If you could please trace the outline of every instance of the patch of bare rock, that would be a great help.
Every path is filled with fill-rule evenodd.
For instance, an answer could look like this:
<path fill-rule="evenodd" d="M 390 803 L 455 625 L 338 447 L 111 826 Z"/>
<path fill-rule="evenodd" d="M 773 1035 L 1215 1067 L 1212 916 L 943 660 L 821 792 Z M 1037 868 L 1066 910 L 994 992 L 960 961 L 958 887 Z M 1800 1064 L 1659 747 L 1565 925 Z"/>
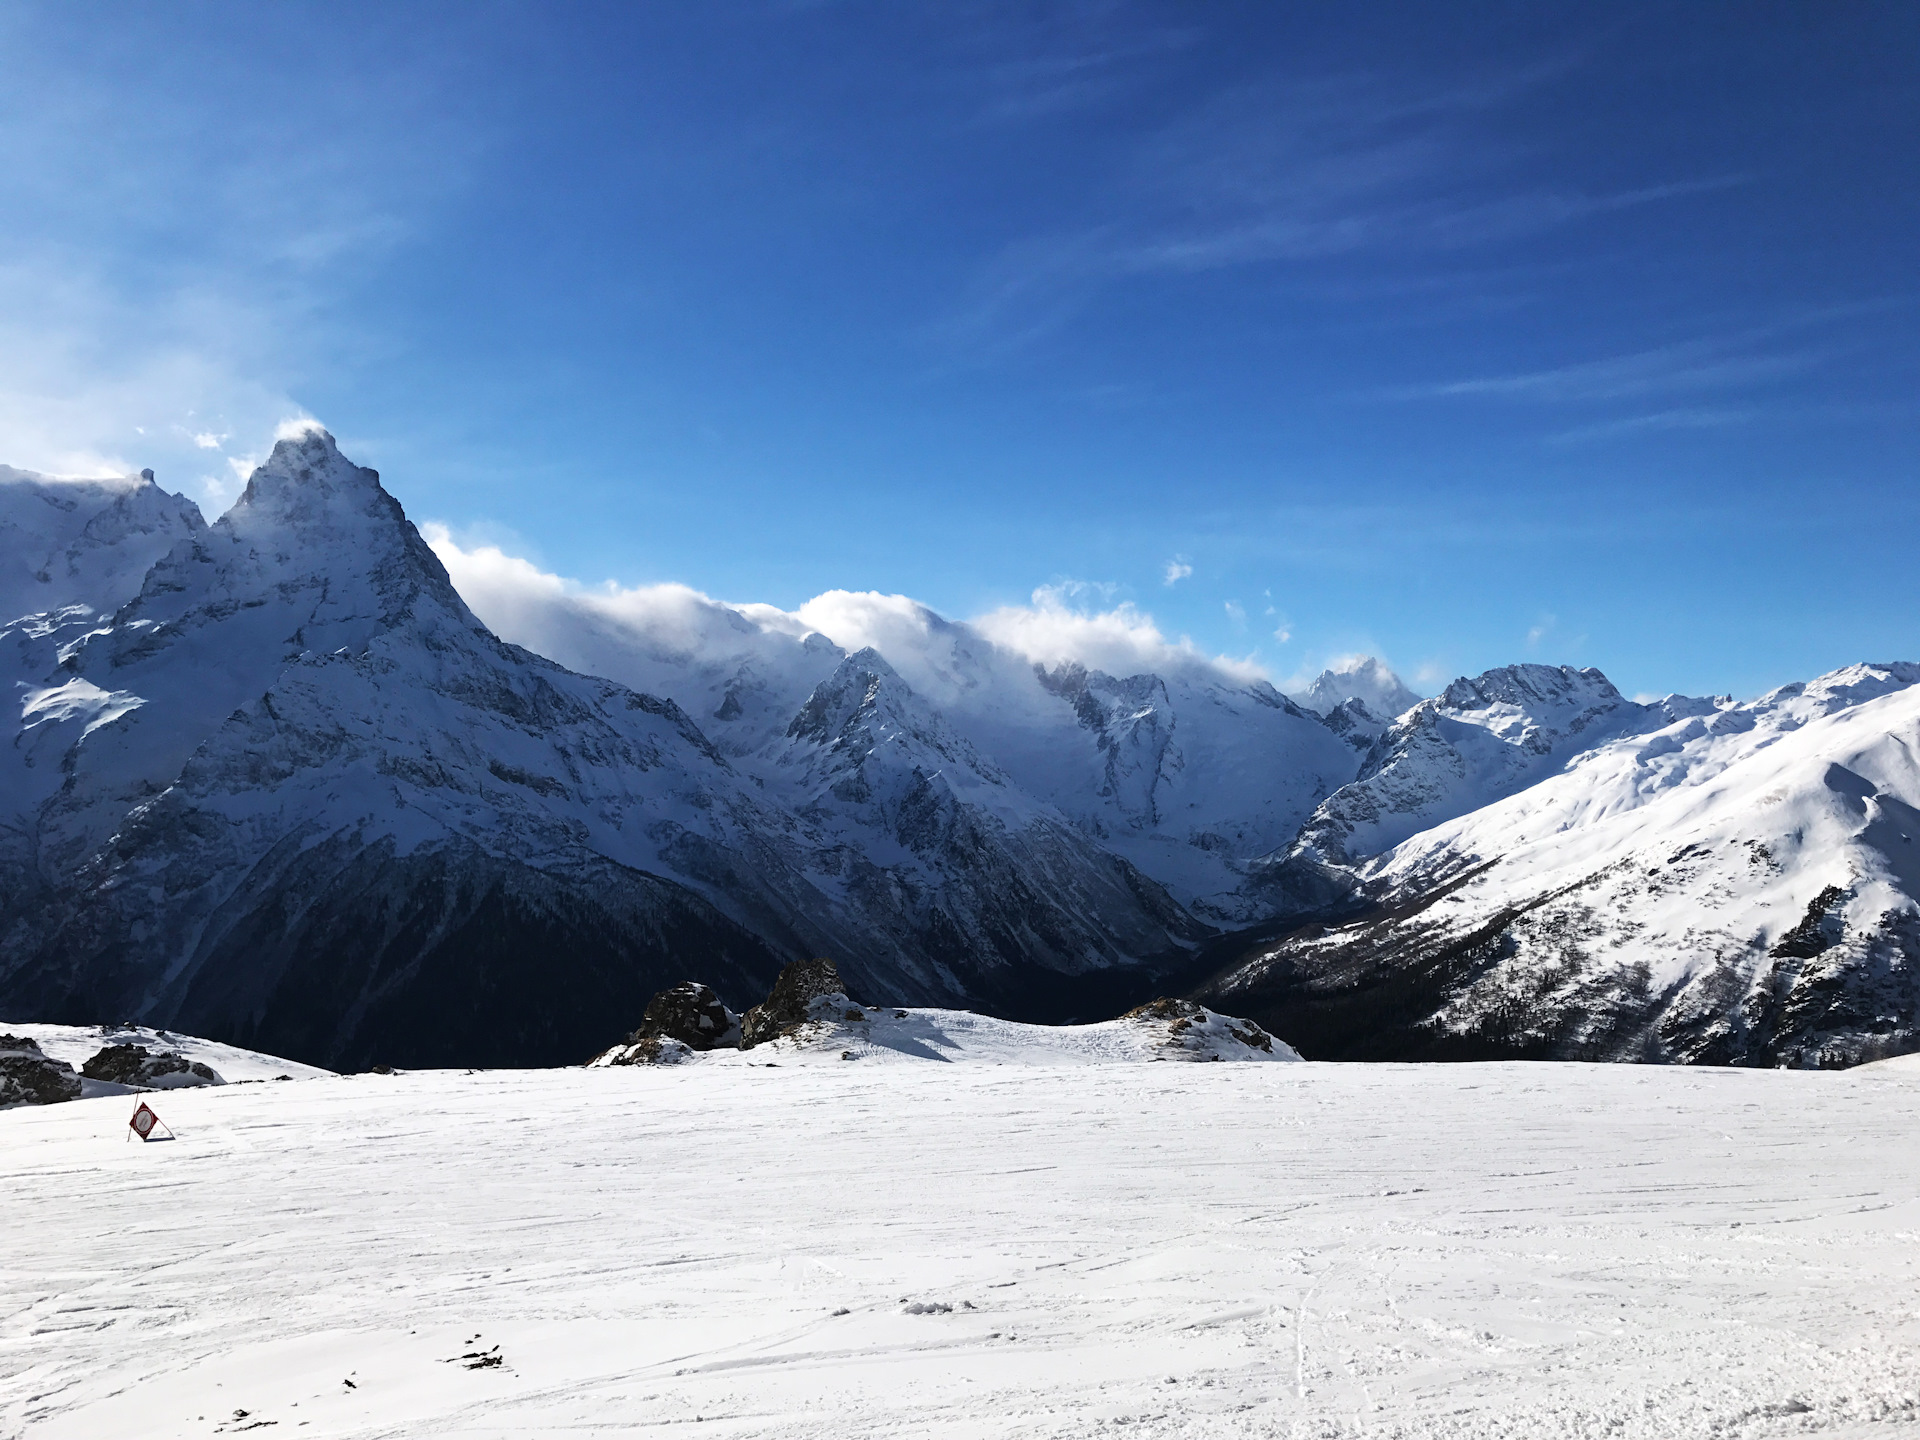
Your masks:
<path fill-rule="evenodd" d="M 0 1110 L 18 1105 L 59 1103 L 102 1093 L 110 1094 L 130 1090 L 161 1090 L 225 1084 L 224 1078 L 211 1067 L 174 1052 L 128 1043 L 104 1046 L 76 1072 L 69 1063 L 47 1056 L 35 1039 L 7 1034 L 0 1035 Z M 95 1082 L 96 1088 L 89 1090 L 87 1082 Z"/>
<path fill-rule="evenodd" d="M 1169 1060 L 1220 1061 L 1239 1047 L 1271 1055 L 1279 1043 L 1281 1053 L 1292 1055 L 1291 1048 L 1276 1039 L 1255 1022 L 1219 1014 L 1192 1000 L 1163 997 L 1146 1003 L 1125 1014 L 1122 1019 L 1150 1029 L 1164 1026 L 1164 1035 L 1156 1046 Z"/>
<path fill-rule="evenodd" d="M 87 1078 L 143 1089 L 168 1089 L 225 1084 L 223 1078 L 210 1066 L 170 1051 L 155 1052 L 140 1044 L 127 1043 L 105 1046 L 82 1066 L 81 1074 Z"/>
<path fill-rule="evenodd" d="M 678 1063 L 696 1053 L 740 1046 L 742 1034 L 741 1017 L 729 1009 L 709 985 L 689 980 L 656 994 L 644 1010 L 642 1023 L 631 1035 L 590 1062 L 591 1067 Z"/>
<path fill-rule="evenodd" d="M 709 986 L 690 980 L 653 997 L 638 1030 L 588 1063 L 590 1067 L 677 1064 L 714 1050 L 749 1050 L 786 1040 L 774 1053 L 799 1059 L 837 1054 L 842 1061 L 881 1056 L 939 1059 L 985 1057 L 997 1064 L 1017 1055 L 1029 1063 L 1083 1063 L 1089 1059 L 1200 1061 L 1298 1060 L 1298 1054 L 1254 1022 L 1217 1013 L 1191 1000 L 1161 997 L 1113 1021 L 1087 1026 L 1048 1027 L 1023 1025 L 950 1011 L 913 1011 L 860 1004 L 851 999 L 832 959 L 816 958 L 785 966 L 767 999 L 737 1017 Z"/>
<path fill-rule="evenodd" d="M 46 1056 L 34 1039 L 0 1033 L 0 1110 L 20 1105 L 57 1103 L 80 1098 L 83 1081 L 70 1065 Z"/>

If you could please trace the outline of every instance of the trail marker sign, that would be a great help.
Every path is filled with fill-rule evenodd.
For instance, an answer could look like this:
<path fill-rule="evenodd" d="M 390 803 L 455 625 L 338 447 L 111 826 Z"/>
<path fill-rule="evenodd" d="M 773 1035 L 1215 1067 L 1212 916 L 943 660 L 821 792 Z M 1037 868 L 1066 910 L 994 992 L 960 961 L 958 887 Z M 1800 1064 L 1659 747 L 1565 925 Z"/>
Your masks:
<path fill-rule="evenodd" d="M 156 1127 L 167 1131 L 166 1135 L 158 1138 L 171 1139 L 173 1134 L 143 1100 L 137 1108 L 129 1122 L 130 1129 L 145 1142 L 156 1138 L 154 1134 Z"/>

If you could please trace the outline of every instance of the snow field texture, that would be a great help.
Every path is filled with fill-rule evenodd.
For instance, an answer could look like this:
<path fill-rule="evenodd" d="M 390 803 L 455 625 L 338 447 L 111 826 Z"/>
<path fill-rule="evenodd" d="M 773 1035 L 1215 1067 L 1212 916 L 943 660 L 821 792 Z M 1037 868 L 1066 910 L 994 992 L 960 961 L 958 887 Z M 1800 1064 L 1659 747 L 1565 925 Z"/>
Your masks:
<path fill-rule="evenodd" d="M 38 1439 L 242 1434 L 376 1437 L 684 1434 L 735 1436 L 1902 1436 L 1920 1428 L 1920 1072 L 1895 1061 L 1842 1074 L 1598 1066 L 787 1065 L 365 1075 L 185 1091 L 154 1099 L 177 1142 L 126 1143 L 126 1100 L 96 1100 L 0 1113 L 0 1436 Z"/>
<path fill-rule="evenodd" d="M 78 1069 L 107 1045 L 139 1045 L 154 1053 L 171 1052 L 212 1067 L 226 1083 L 315 1078 L 332 1074 L 326 1070 L 222 1043 L 142 1026 L 85 1026 L 0 1022 L 0 1033 L 10 1033 L 35 1040 L 47 1056 L 67 1063 Z"/>
<path fill-rule="evenodd" d="M 809 1007 L 813 1019 L 791 1035 L 745 1050 L 719 1049 L 685 1058 L 716 1065 L 827 1064 L 856 1060 L 923 1061 L 984 1065 L 1039 1065 L 1070 1066 L 1163 1061 L 1301 1061 L 1296 1050 L 1248 1023 L 1198 1007 L 1198 1016 L 1185 1021 L 1135 1015 L 1108 1022 L 1068 1026 L 1028 1025 L 966 1011 L 854 1005 L 844 994 L 817 998 Z"/>

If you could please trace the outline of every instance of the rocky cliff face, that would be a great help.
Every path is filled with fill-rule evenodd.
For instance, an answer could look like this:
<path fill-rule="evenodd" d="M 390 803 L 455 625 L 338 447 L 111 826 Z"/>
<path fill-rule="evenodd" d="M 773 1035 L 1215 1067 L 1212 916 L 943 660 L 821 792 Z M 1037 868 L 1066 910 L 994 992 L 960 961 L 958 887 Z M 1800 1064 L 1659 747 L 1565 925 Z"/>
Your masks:
<path fill-rule="evenodd" d="M 1293 1037 L 1307 1054 L 1418 1058 L 1535 1057 L 1777 1065 L 1844 1065 L 1920 1047 L 1920 665 L 1855 666 L 1748 702 L 1673 702 L 1625 717 L 1615 705 L 1598 718 L 1620 732 L 1559 761 L 1560 738 L 1523 724 L 1510 734 L 1542 734 L 1537 753 L 1556 767 L 1545 779 L 1411 837 L 1345 872 L 1354 887 L 1340 923 L 1308 925 L 1280 943 L 1258 947 L 1207 992 Z M 1476 706 L 1484 690 L 1459 691 Z"/>
<path fill-rule="evenodd" d="M 792 954 L 834 952 L 866 986 L 906 999 L 992 997 L 1016 1009 L 1028 998 L 1025 975 L 1150 962 L 1204 933 L 1162 892 L 1031 801 L 1003 802 L 1004 785 L 870 659 L 821 689 L 752 776 L 735 766 L 676 704 L 573 672 L 500 641 L 474 618 L 390 495 L 318 431 L 280 445 L 227 517 L 168 552 L 110 624 L 19 639 L 19 657 L 46 662 L 4 792 L 16 842 L 10 855 L 4 992 L 12 1006 L 57 1018 L 128 1014 L 335 1064 L 523 1061 L 573 1056 L 613 1038 L 593 1033 L 602 1016 L 632 1013 L 690 950 L 715 982 L 751 994 Z"/>
<path fill-rule="evenodd" d="M 1040 665 L 893 596 L 889 647 L 845 648 L 784 615 L 678 596 L 671 633 L 556 628 L 563 649 L 612 673 L 584 675 L 503 640 L 478 619 L 380 481 L 317 431 L 283 442 L 216 525 L 143 479 L 43 512 L 42 481 L 0 480 L 0 513 L 36 517 L 18 544 L 72 561 L 19 582 L 53 605 L 0 628 L 0 663 L 20 704 L 0 760 L 0 1003 L 16 1015 L 85 1021 L 134 1017 L 334 1066 L 559 1063 L 606 1048 L 654 992 L 694 971 L 741 1009 L 791 960 L 827 954 L 864 999 L 1054 1020 L 1109 1015 L 1231 963 L 1207 993 L 1319 1055 L 1508 1054 L 1826 1064 L 1920 1045 L 1917 667 L 1859 666 L 1740 705 L 1727 700 L 1626 701 L 1598 671 L 1515 665 L 1460 682 L 1393 719 L 1355 695 L 1313 715 L 1266 685 L 1197 665 L 1122 677 L 1070 662 Z"/>
<path fill-rule="evenodd" d="M 1508 796 L 1547 777 L 1583 753 L 1621 733 L 1665 724 L 1681 710 L 1699 709 L 1706 702 L 1675 700 L 1648 707 L 1626 700 L 1598 670 L 1520 664 L 1453 681 L 1441 695 L 1417 704 L 1387 727 L 1370 746 L 1356 778 L 1318 805 L 1289 849 L 1314 861 L 1345 864 L 1379 853 L 1417 833 Z M 1345 733 L 1354 734 L 1357 717 L 1346 711 Z"/>
<path fill-rule="evenodd" d="M 1006 1006 L 1044 977 L 1069 977 L 1168 954 L 1212 933 L 1129 863 L 1101 848 L 1055 808 L 1035 800 L 950 726 L 871 648 L 848 657 L 812 694 L 791 721 L 784 742 L 762 767 L 788 803 L 831 848 L 816 862 L 834 872 L 875 920 L 917 941 L 898 955 L 928 992 L 962 994 Z M 855 963 L 865 989 L 896 993 L 899 986 Z"/>
<path fill-rule="evenodd" d="M 198 508 L 189 500 L 162 490 L 147 471 L 135 476 L 93 480 L 62 479 L 0 465 L 0 626 L 30 614 L 45 614 L 78 605 L 108 615 L 138 592 L 148 568 L 179 542 L 207 528 Z"/>

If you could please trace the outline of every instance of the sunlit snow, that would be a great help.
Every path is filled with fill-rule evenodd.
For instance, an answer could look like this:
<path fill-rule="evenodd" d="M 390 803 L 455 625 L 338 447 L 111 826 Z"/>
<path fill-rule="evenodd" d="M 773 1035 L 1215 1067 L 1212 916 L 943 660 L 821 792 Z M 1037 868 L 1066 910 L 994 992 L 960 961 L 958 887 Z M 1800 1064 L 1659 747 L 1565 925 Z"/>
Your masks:
<path fill-rule="evenodd" d="M 1577 1066 L 845 1065 L 357 1075 L 178 1092 L 153 1098 L 176 1142 L 127 1141 L 125 1099 L 1 1113 L 0 1432 L 42 1440 L 269 1433 L 321 1437 L 714 1434 L 737 1437 L 1101 1435 L 1425 1437 L 1899 1435 L 1920 1427 L 1920 1074 L 1896 1064 L 1837 1074 Z"/>

